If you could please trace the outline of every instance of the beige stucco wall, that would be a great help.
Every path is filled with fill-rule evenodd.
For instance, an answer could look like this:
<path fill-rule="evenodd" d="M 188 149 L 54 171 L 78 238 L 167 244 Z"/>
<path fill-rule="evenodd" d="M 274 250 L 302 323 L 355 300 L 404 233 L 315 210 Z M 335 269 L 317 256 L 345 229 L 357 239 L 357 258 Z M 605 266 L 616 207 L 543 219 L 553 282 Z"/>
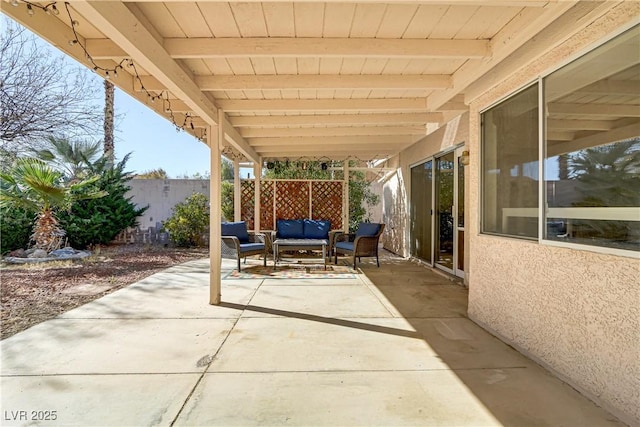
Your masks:
<path fill-rule="evenodd" d="M 629 424 L 640 426 L 640 260 L 590 251 L 551 246 L 532 241 L 479 235 L 479 115 L 481 110 L 537 79 L 541 75 L 573 58 L 577 54 L 630 24 L 632 19 L 640 15 L 640 2 L 623 2 L 602 15 L 593 17 L 580 32 L 544 52 L 537 50 L 535 58 L 528 64 L 522 62 L 507 79 L 497 79 L 492 75 L 487 76 L 487 82 L 478 82 L 473 89 L 484 88 L 470 106 L 470 112 L 428 136 L 388 161 L 387 166 L 398 169 L 383 185 L 383 220 L 388 226 L 383 238 L 384 248 L 403 256 L 409 256 L 409 226 L 410 166 L 459 143 L 464 143 L 471 154 L 465 182 L 466 226 L 465 280 L 469 286 L 469 317 L 494 334 L 536 360 L 570 384 Z M 519 58 L 527 57 L 520 52 Z"/>
<path fill-rule="evenodd" d="M 631 258 L 601 254 L 590 251 L 548 246 L 530 241 L 479 235 L 478 191 L 470 191 L 468 195 L 468 212 L 467 231 L 470 236 L 469 295 L 468 317 L 541 363 L 598 403 L 632 425 L 640 424 L 640 260 Z M 593 22 L 579 33 L 482 95 L 471 104 L 469 146 L 472 155 L 467 174 L 470 188 L 479 189 L 479 173 L 478 154 L 479 150 L 479 111 L 534 80 L 542 73 L 564 62 L 575 54 L 629 23 L 631 17 L 638 16 L 637 6 L 627 2 Z"/>

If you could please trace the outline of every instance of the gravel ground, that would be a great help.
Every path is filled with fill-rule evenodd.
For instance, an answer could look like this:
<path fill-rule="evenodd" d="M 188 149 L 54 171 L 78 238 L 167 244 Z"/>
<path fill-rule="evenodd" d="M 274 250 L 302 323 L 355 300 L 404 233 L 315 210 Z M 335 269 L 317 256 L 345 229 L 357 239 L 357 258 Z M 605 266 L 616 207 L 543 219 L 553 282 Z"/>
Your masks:
<path fill-rule="evenodd" d="M 0 296 L 1 302 L 0 339 L 4 339 L 43 321 L 53 318 L 63 313 L 142 279 L 164 269 L 190 260 L 208 258 L 208 249 L 185 249 L 126 245 L 105 247 L 95 250 L 90 257 L 75 261 L 58 261 L 38 264 L 18 265 L 0 264 Z"/>

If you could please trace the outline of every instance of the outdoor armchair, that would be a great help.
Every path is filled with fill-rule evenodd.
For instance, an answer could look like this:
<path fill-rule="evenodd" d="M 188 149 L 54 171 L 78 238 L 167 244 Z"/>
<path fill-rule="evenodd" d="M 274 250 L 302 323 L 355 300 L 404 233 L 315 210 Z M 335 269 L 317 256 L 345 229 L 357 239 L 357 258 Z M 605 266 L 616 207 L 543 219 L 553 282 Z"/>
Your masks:
<path fill-rule="evenodd" d="M 335 236 L 335 244 L 334 248 L 335 254 L 335 264 L 337 264 L 338 254 L 353 256 L 353 267 L 356 268 L 356 257 L 359 261 L 361 257 L 371 257 L 375 256 L 377 265 L 379 268 L 379 262 L 378 249 L 379 239 L 385 227 L 385 223 L 360 223 L 356 233 L 340 233 Z"/>
<path fill-rule="evenodd" d="M 237 259 L 238 271 L 242 270 L 240 259 L 244 257 L 246 262 L 246 257 L 254 255 L 262 255 L 264 260 L 264 266 L 266 266 L 267 252 L 267 246 L 265 240 L 265 235 L 261 233 L 248 232 L 246 222 L 241 221 L 237 222 L 226 222 L 221 224 L 222 244 L 222 258 L 233 259 Z"/>

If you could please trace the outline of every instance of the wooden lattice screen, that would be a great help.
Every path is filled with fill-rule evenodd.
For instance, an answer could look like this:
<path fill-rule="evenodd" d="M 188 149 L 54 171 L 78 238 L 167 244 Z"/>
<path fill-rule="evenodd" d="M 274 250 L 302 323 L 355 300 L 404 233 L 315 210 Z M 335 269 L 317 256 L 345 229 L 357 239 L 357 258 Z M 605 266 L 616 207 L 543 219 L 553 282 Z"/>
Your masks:
<path fill-rule="evenodd" d="M 312 194 L 311 203 L 312 219 L 331 219 L 332 229 L 343 229 L 343 217 L 342 213 L 343 205 L 343 181 L 312 181 Z"/>
<path fill-rule="evenodd" d="M 241 216 L 242 220 L 247 222 L 247 228 L 251 230 L 255 229 L 254 218 L 255 206 L 254 202 L 255 196 L 255 187 L 254 180 L 241 180 Z"/>
<path fill-rule="evenodd" d="M 310 190 L 308 181 L 276 181 L 275 215 L 277 219 L 296 219 L 309 218 L 309 210 Z"/>
<path fill-rule="evenodd" d="M 275 219 L 299 219 L 303 218 L 326 219 L 331 220 L 331 230 L 343 229 L 343 209 L 344 181 L 286 180 L 261 180 L 261 201 L 260 226 L 261 230 L 275 230 Z M 255 188 L 254 180 L 241 180 L 241 219 L 246 221 L 249 229 L 254 230 L 254 208 Z"/>
<path fill-rule="evenodd" d="M 261 180 L 261 192 L 260 197 L 261 201 L 260 224 L 261 229 L 266 230 L 275 230 L 275 221 L 273 208 L 275 195 L 274 192 L 274 181 L 269 181 Z"/>

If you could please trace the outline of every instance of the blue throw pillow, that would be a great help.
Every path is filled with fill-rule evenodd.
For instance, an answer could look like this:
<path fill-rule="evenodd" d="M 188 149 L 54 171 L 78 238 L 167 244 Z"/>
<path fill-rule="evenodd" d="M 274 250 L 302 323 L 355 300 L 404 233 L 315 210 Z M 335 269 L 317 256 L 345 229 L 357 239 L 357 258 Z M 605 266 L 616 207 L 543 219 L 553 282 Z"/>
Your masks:
<path fill-rule="evenodd" d="M 280 218 L 277 222 L 277 237 L 285 239 L 300 239 L 304 238 L 303 225 L 303 220 L 282 220 Z"/>
<path fill-rule="evenodd" d="M 249 242 L 249 237 L 245 220 L 237 222 L 223 222 L 221 228 L 221 236 L 236 236 L 241 243 L 245 243 Z"/>
<path fill-rule="evenodd" d="M 380 226 L 378 223 L 360 223 L 356 232 L 356 237 L 363 236 L 374 236 L 378 233 Z"/>
<path fill-rule="evenodd" d="M 318 220 L 304 219 L 304 238 L 311 239 L 328 239 L 328 234 L 330 229 L 331 223 L 329 220 Z"/>

